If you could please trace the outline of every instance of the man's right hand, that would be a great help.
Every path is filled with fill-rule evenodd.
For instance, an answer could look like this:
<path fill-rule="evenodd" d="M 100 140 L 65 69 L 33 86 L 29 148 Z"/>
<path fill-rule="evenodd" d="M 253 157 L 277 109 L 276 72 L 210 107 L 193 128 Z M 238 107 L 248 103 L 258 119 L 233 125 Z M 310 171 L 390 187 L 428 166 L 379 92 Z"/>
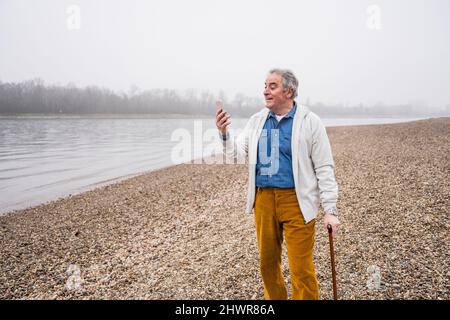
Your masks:
<path fill-rule="evenodd" d="M 231 123 L 230 119 L 230 115 L 226 112 L 224 111 L 222 101 L 217 101 L 219 102 L 216 102 L 217 109 L 216 114 L 216 125 L 221 134 L 224 136 L 227 134 L 227 126 Z"/>

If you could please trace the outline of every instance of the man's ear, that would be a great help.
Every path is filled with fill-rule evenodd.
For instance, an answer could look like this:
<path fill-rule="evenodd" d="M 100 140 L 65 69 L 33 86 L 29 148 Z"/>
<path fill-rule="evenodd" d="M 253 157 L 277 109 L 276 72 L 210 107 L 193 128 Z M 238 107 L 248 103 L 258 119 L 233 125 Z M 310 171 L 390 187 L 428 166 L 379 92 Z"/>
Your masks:
<path fill-rule="evenodd" d="M 287 91 L 287 98 L 292 99 L 293 99 L 294 93 L 292 88 L 289 88 Z"/>

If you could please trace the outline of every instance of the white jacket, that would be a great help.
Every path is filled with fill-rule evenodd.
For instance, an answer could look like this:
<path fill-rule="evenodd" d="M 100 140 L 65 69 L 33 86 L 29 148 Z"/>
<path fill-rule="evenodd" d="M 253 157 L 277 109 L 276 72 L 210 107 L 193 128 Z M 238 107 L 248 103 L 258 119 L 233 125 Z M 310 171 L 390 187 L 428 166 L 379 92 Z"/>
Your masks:
<path fill-rule="evenodd" d="M 338 188 L 334 174 L 334 163 L 330 143 L 324 125 L 318 116 L 303 105 L 298 105 L 293 121 L 291 145 L 293 171 L 296 195 L 306 223 L 316 218 L 320 202 L 325 212 L 336 209 L 336 204 L 338 196 Z M 250 118 L 241 134 L 236 137 L 229 137 L 223 141 L 223 152 L 228 157 L 236 158 L 245 157 L 248 164 L 248 175 L 249 173 L 246 213 L 252 213 L 255 201 L 256 179 L 256 169 L 258 141 L 270 109 L 265 108 Z"/>

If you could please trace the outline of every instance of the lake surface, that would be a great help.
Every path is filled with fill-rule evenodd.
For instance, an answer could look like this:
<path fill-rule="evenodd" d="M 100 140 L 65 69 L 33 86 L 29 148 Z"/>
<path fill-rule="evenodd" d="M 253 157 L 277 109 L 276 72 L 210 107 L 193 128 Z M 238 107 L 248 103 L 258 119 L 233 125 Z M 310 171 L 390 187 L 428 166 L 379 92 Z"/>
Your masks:
<path fill-rule="evenodd" d="M 54 200 L 60 197 L 81 192 L 137 174 L 177 164 L 190 159 L 212 154 L 217 146 L 217 133 L 213 119 L 191 119 L 111 118 L 39 117 L 0 117 L 0 214 Z M 325 126 L 392 123 L 410 121 L 416 119 L 390 118 L 381 118 L 329 119 L 323 118 Z M 232 119 L 232 128 L 238 130 L 244 127 L 247 119 Z"/>

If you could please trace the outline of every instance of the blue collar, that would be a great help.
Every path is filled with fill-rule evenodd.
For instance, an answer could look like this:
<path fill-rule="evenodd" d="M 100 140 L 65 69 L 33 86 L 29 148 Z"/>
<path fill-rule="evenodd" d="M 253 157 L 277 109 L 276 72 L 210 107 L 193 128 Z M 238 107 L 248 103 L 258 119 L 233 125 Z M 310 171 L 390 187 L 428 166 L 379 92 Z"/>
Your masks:
<path fill-rule="evenodd" d="M 288 113 L 284 118 L 294 118 L 294 117 L 296 110 L 296 103 L 294 100 L 293 106 Z M 268 117 L 269 118 L 275 118 L 275 114 L 271 111 L 270 110 Z"/>

